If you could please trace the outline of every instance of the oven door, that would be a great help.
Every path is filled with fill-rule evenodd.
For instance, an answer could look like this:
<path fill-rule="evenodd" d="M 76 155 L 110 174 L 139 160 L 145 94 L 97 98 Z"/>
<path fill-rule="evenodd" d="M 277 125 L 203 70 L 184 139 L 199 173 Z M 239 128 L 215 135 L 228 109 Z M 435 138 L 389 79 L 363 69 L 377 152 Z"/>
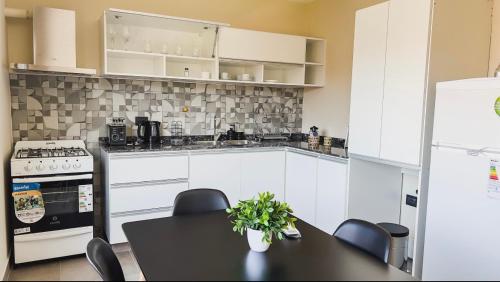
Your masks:
<path fill-rule="evenodd" d="M 89 226 L 93 226 L 93 174 L 81 174 L 79 175 L 51 176 L 20 178 L 14 178 L 13 182 L 11 200 L 12 205 L 11 211 L 13 231 L 14 235 L 52 231 L 74 228 Z"/>

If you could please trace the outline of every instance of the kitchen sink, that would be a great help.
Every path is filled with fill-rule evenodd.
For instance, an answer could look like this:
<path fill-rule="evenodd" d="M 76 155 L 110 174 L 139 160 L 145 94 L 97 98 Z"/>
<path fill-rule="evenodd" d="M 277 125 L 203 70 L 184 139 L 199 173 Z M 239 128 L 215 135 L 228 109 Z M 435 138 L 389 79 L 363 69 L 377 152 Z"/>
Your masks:
<path fill-rule="evenodd" d="M 224 145 L 229 146 L 237 146 L 254 145 L 259 144 L 261 143 L 256 141 L 242 140 L 230 140 L 226 141 L 223 141 L 222 143 L 223 147 Z"/>
<path fill-rule="evenodd" d="M 259 144 L 261 143 L 256 141 L 242 140 L 230 140 L 226 141 L 197 141 L 192 143 L 193 145 L 208 146 L 223 146 L 221 147 L 228 146 L 239 146 L 254 145 Z"/>

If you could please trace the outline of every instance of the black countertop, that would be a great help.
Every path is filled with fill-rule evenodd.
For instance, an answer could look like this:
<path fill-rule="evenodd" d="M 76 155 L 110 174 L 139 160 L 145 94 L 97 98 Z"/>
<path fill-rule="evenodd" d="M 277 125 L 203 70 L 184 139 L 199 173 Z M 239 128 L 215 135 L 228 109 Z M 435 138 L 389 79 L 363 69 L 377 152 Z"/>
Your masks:
<path fill-rule="evenodd" d="M 106 152 L 110 154 L 127 153 L 156 152 L 171 152 L 194 151 L 228 150 L 249 149 L 286 148 L 304 151 L 341 159 L 348 159 L 348 153 L 347 149 L 341 148 L 320 146 L 317 148 L 312 148 L 308 146 L 308 143 L 304 142 L 281 142 L 267 141 L 265 142 L 248 144 L 248 145 L 233 146 L 227 145 L 211 145 L 205 144 L 173 146 L 169 144 L 163 144 L 147 145 L 141 144 L 137 145 L 117 146 L 110 146 L 104 143 L 101 143 L 101 148 Z"/>

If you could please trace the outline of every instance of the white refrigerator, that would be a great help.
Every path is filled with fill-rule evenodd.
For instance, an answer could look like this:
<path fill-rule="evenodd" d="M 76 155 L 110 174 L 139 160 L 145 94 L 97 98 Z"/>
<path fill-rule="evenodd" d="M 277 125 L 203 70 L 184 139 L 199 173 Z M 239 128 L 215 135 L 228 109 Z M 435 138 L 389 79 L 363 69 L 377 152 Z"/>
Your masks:
<path fill-rule="evenodd" d="M 500 280 L 500 183 L 498 179 L 500 172 L 500 78 L 484 78 L 438 83 L 437 88 L 436 106 L 427 214 L 423 271 L 423 280 Z"/>

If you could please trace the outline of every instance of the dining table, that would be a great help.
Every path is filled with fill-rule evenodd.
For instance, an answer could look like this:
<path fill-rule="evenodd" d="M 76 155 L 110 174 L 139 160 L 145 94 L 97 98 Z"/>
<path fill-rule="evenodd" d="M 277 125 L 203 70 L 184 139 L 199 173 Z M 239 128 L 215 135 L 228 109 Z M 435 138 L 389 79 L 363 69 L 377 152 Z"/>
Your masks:
<path fill-rule="evenodd" d="M 233 231 L 233 224 L 224 210 L 197 215 L 178 216 L 135 222 L 125 223 L 122 227 L 127 238 L 132 252 L 144 276 L 147 281 L 316 281 L 392 281 L 416 281 L 412 276 L 332 236 L 299 219 L 295 225 L 302 235 L 302 239 L 286 239 L 281 241 L 274 238 L 270 248 L 265 254 L 251 251 L 246 237 Z"/>

